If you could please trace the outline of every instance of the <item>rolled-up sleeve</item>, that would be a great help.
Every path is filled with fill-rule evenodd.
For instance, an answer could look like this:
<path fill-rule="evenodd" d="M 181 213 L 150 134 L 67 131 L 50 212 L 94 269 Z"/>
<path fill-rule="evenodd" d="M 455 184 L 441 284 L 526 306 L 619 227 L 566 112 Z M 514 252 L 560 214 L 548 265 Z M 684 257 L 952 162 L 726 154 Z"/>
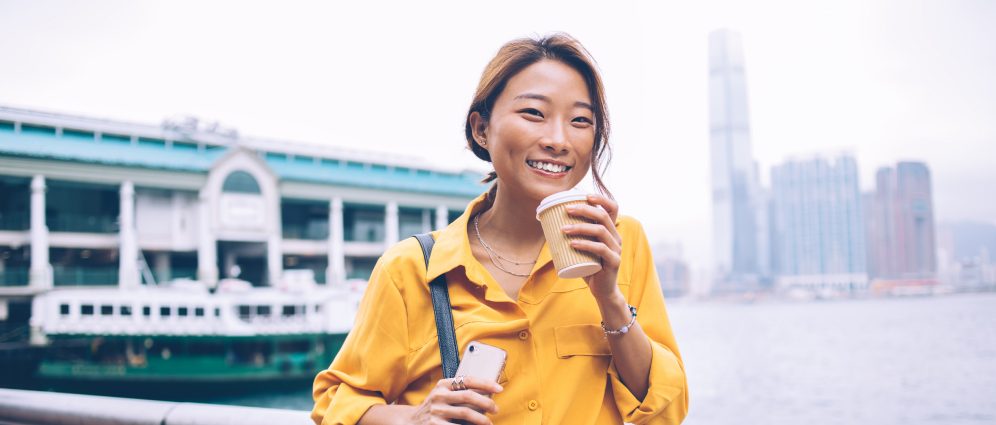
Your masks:
<path fill-rule="evenodd" d="M 660 284 L 649 245 L 640 223 L 635 223 L 632 230 L 623 235 L 625 243 L 633 246 L 628 298 L 630 303 L 638 308 L 638 322 L 650 340 L 652 351 L 648 391 L 643 400 L 637 399 L 623 383 L 618 375 L 614 363 L 609 366 L 609 379 L 616 405 L 626 422 L 636 424 L 679 424 L 688 413 L 688 393 L 684 366 L 669 321 Z"/>
<path fill-rule="evenodd" d="M 313 396 L 315 403 L 311 416 L 316 424 L 356 424 L 371 406 L 389 403 L 396 399 L 407 383 L 408 326 L 405 304 L 385 262 L 383 256 L 373 270 L 368 287 L 362 299 L 353 328 L 350 332 L 329 368 L 316 375 L 313 387 Z"/>

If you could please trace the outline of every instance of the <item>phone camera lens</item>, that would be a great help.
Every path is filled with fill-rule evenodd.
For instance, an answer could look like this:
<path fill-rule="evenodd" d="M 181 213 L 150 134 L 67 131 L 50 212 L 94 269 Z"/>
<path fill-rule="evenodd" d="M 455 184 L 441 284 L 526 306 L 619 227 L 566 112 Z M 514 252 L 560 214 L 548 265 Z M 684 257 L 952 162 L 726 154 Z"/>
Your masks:
<path fill-rule="evenodd" d="M 469 349 L 470 352 L 474 352 L 475 348 L 475 346 L 470 344 Z"/>

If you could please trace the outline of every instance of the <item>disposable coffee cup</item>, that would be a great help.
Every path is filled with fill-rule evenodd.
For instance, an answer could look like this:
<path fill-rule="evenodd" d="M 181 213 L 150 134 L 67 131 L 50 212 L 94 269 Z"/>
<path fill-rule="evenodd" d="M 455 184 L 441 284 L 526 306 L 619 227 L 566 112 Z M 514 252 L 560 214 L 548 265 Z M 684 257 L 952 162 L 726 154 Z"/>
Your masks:
<path fill-rule="evenodd" d="M 598 272 L 602 267 L 600 258 L 593 254 L 575 249 L 570 244 L 571 240 L 589 239 L 583 236 L 572 236 L 564 233 L 562 227 L 569 224 L 591 223 L 593 221 L 569 215 L 566 210 L 568 206 L 576 204 L 587 204 L 587 193 L 575 190 L 568 190 L 551 195 L 541 201 L 537 209 L 537 218 L 541 223 L 551 254 L 555 266 L 561 278 L 579 278 L 589 276 Z"/>

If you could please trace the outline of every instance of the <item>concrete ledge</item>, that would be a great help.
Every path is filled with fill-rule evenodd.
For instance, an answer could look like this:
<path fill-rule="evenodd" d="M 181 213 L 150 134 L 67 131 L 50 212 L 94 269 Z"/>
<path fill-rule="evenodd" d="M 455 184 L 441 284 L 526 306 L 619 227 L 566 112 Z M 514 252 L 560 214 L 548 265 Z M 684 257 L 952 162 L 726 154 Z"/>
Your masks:
<path fill-rule="evenodd" d="M 309 412 L 288 410 L 190 403 L 155 401 L 98 396 L 6 389 L 0 389 L 0 423 L 24 425 L 92 425 L 182 425 L 233 424 L 254 425 L 287 424 L 311 424 Z"/>

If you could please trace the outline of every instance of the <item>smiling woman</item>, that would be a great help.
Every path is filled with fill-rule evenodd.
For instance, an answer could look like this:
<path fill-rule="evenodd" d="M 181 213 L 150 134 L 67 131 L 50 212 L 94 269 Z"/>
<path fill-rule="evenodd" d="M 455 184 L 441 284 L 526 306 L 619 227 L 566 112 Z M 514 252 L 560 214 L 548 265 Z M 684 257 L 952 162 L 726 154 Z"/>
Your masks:
<path fill-rule="evenodd" d="M 661 290 L 645 234 L 636 219 L 618 216 L 618 206 L 600 179 L 599 168 L 608 147 L 609 122 L 602 83 L 592 58 L 576 39 L 561 33 L 542 38 L 514 40 L 503 46 L 485 70 L 466 118 L 467 144 L 478 157 L 495 165 L 490 189 L 469 204 L 464 213 L 447 228 L 434 233 L 435 247 L 426 266 L 419 243 L 409 238 L 388 250 L 376 263 L 354 327 L 332 365 L 315 379 L 313 419 L 322 424 L 465 423 L 550 424 L 678 424 L 687 414 L 688 399 L 684 368 L 668 319 Z M 496 347 L 508 355 L 496 382 L 469 375 L 444 379 L 428 283 L 442 275 L 447 283 L 458 347 L 481 343 Z M 582 280 L 559 277 L 535 211 L 545 197 L 574 188 L 590 172 L 601 194 L 582 195 L 566 212 L 584 222 L 562 227 L 573 248 L 598 258 L 602 269 Z"/>
<path fill-rule="evenodd" d="M 593 134 L 590 138 L 591 148 L 592 177 L 598 189 L 604 193 L 609 193 L 601 178 L 604 156 L 611 156 L 608 142 L 610 126 L 602 81 L 588 52 L 571 37 L 564 35 L 554 35 L 544 39 L 542 43 L 509 43 L 500 51 L 485 70 L 474 96 L 465 126 L 465 133 L 469 147 L 478 158 L 492 162 L 491 154 L 486 147 L 486 141 L 480 133 L 488 124 L 495 109 L 495 105 L 512 77 L 531 65 L 546 61 L 543 71 L 533 70 L 533 75 L 544 71 L 544 76 L 554 83 L 545 89 L 555 91 L 557 86 L 571 86 L 575 100 L 572 107 L 587 109 L 584 117 L 578 117 L 578 121 L 586 121 Z M 542 93 L 517 93 L 512 100 L 524 102 L 530 100 L 541 102 L 545 108 L 552 106 L 550 97 Z M 533 115 L 536 121 L 543 121 L 542 109 L 523 104 L 518 112 Z M 568 72 L 571 81 L 558 81 L 558 74 L 566 69 L 574 72 Z M 485 181 L 491 181 L 497 178 L 497 173 L 491 172 Z M 574 77 L 581 77 L 580 86 Z M 582 168 L 582 173 L 586 173 L 588 168 Z"/>

